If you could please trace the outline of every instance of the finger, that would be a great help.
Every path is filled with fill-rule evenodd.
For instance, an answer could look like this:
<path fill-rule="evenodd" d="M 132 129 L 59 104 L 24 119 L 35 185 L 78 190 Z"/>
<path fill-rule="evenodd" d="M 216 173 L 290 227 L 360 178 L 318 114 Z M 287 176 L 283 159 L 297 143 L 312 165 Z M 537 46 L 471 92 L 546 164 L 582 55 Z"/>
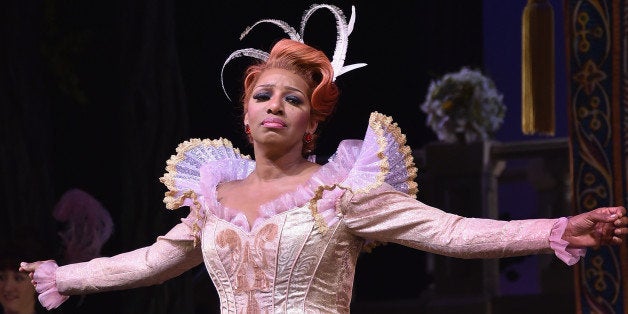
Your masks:
<path fill-rule="evenodd" d="M 39 262 L 34 262 L 30 263 L 22 262 L 20 264 L 20 271 L 27 272 L 32 272 L 36 271 L 39 266 L 42 263 L 38 261 Z"/>
<path fill-rule="evenodd" d="M 622 243 L 623 242 L 622 238 L 618 237 L 613 237 L 611 241 L 612 241 L 612 245 L 618 245 Z"/>
<path fill-rule="evenodd" d="M 625 227 L 621 228 L 617 228 L 614 230 L 614 234 L 618 236 L 622 236 L 628 234 L 628 227 Z"/>
<path fill-rule="evenodd" d="M 613 210 L 610 210 L 610 208 L 600 208 L 597 210 L 595 210 L 588 213 L 588 219 L 593 221 L 602 222 L 611 222 L 621 217 L 620 215 Z"/>
<path fill-rule="evenodd" d="M 23 262 L 20 263 L 19 271 L 26 272 L 28 272 L 32 271 L 32 264 Z"/>
<path fill-rule="evenodd" d="M 622 217 L 625 216 L 626 212 L 626 209 L 622 206 L 618 206 L 616 207 L 611 207 L 607 208 L 609 213 L 618 215 L 618 217 Z"/>
<path fill-rule="evenodd" d="M 593 210 L 589 213 L 603 214 L 610 215 L 616 215 L 618 219 L 619 218 L 622 217 L 626 215 L 626 210 L 624 207 L 620 206 L 615 206 L 617 207 L 600 207 Z"/>
<path fill-rule="evenodd" d="M 627 227 L 628 225 L 628 217 L 625 217 L 625 216 L 618 219 L 613 222 L 613 225 L 618 228 Z"/>

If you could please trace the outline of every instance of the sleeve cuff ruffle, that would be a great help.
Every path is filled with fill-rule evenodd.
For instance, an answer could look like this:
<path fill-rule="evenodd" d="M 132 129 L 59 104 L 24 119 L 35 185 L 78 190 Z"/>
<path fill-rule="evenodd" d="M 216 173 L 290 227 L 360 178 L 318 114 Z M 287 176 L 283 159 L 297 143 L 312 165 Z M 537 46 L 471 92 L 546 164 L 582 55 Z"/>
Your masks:
<path fill-rule="evenodd" d="M 56 283 L 55 274 L 58 265 L 53 261 L 44 261 L 33 274 L 33 281 L 34 281 L 36 290 L 39 294 L 38 298 L 42 306 L 49 310 L 56 308 L 59 306 L 69 298 L 68 296 L 61 295 L 58 291 Z"/>
<path fill-rule="evenodd" d="M 554 225 L 551 231 L 549 240 L 550 242 L 550 246 L 554 251 L 557 257 L 568 265 L 573 265 L 577 263 L 580 259 L 580 258 L 585 256 L 586 252 L 586 248 L 568 248 L 568 242 L 562 239 L 562 235 L 563 235 L 566 228 L 568 219 L 565 217 L 560 217 Z"/>

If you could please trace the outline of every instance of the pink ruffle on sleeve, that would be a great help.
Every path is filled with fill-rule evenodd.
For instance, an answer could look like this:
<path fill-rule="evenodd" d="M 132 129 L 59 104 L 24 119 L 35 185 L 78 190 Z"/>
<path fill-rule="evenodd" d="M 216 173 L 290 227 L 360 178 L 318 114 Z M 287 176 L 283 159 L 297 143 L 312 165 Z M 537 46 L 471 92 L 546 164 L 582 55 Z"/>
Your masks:
<path fill-rule="evenodd" d="M 39 294 L 38 298 L 40 302 L 46 309 L 50 310 L 58 307 L 70 297 L 59 294 L 56 284 L 55 273 L 58 266 L 55 261 L 44 261 L 37 269 L 34 273 L 33 279 L 35 283 L 36 290 Z"/>
<path fill-rule="evenodd" d="M 568 265 L 573 265 L 577 263 L 580 259 L 580 258 L 585 256 L 586 252 L 586 248 L 568 248 L 568 242 L 562 239 L 562 235 L 563 235 L 566 228 L 568 219 L 565 217 L 561 217 L 554 225 L 551 231 L 549 240 L 550 242 L 550 246 L 554 251 L 557 257 Z"/>

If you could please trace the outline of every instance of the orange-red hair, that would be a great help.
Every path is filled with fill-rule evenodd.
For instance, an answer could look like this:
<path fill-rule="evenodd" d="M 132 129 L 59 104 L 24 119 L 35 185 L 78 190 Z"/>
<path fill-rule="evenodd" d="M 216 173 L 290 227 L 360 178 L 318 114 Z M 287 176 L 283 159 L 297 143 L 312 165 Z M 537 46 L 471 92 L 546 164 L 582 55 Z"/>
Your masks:
<path fill-rule="evenodd" d="M 247 109 L 247 100 L 251 97 L 255 85 L 261 74 L 268 69 L 285 69 L 296 73 L 302 77 L 310 88 L 307 92 L 310 99 L 311 107 L 310 119 L 315 122 L 324 122 L 333 112 L 339 96 L 339 92 L 337 87 L 333 80 L 333 68 L 327 56 L 321 51 L 305 44 L 300 42 L 288 39 L 282 39 L 273 46 L 268 59 L 264 62 L 249 66 L 245 72 L 244 85 L 244 92 L 241 99 L 245 113 Z M 312 151 L 315 147 L 317 135 L 313 134 L 312 141 L 304 144 L 303 150 L 305 155 Z"/>

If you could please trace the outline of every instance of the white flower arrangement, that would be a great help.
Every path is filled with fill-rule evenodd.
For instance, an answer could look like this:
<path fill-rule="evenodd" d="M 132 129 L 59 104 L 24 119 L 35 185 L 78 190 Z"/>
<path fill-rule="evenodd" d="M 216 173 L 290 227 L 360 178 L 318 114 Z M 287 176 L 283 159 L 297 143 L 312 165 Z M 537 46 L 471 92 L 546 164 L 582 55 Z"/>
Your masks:
<path fill-rule="evenodd" d="M 503 123 L 506 110 L 503 100 L 503 96 L 496 88 L 494 82 L 479 71 L 464 67 L 458 72 L 446 74 L 439 79 L 431 82 L 425 99 L 419 108 L 427 114 L 426 124 L 437 134 L 439 140 L 449 143 L 464 141 L 468 143 L 480 140 L 490 139 Z"/>

